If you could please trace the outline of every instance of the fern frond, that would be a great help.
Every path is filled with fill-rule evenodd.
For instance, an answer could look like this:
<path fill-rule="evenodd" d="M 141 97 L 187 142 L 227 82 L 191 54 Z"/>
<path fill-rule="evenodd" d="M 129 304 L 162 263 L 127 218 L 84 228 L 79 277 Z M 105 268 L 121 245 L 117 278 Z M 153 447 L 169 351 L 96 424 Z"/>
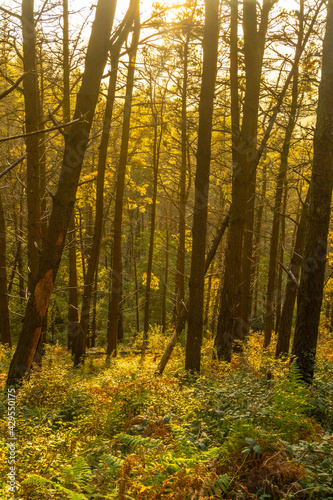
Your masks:
<path fill-rule="evenodd" d="M 103 462 L 107 464 L 110 467 L 118 468 L 122 466 L 124 462 L 124 459 L 117 457 L 113 455 L 103 455 L 101 458 L 101 462 Z"/>
<path fill-rule="evenodd" d="M 161 440 L 148 437 L 146 437 L 135 435 L 130 435 L 123 433 L 121 433 L 116 436 L 120 441 L 128 446 L 134 450 L 141 446 L 143 446 L 145 449 L 154 448 L 163 443 L 162 442 Z"/>
<path fill-rule="evenodd" d="M 29 486 L 36 486 L 42 488 L 51 488 L 59 492 L 67 495 L 70 500 L 89 500 L 86 496 L 80 493 L 74 492 L 51 480 L 44 478 L 41 476 L 33 474 L 23 481 L 22 484 Z"/>

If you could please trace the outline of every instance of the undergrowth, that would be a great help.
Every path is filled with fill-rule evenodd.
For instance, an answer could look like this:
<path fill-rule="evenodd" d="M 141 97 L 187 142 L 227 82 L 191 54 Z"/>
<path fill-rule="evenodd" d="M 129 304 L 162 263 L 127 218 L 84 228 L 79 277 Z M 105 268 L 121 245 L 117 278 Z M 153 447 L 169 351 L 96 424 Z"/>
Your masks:
<path fill-rule="evenodd" d="M 103 358 L 89 359 L 83 368 L 73 369 L 71 359 L 65 349 L 58 347 L 48 348 L 41 369 L 36 367 L 32 376 L 16 394 L 16 433 L 17 499 L 141 499 L 281 499 L 333 499 L 333 417 L 332 338 L 326 336 L 320 344 L 315 380 L 311 389 L 303 385 L 295 365 L 275 360 L 271 351 L 263 351 L 260 347 L 262 340 L 258 334 L 250 338 L 242 354 L 234 357 L 230 365 L 214 361 L 212 343 L 207 340 L 203 353 L 203 369 L 200 377 L 189 379 L 182 369 L 183 348 L 178 345 L 162 379 L 153 377 L 157 362 L 168 339 L 156 331 L 151 333 L 149 350 L 143 359 L 132 349 L 112 360 L 108 368 Z M 0 399 L 1 419 L 0 458 L 2 462 L 0 481 L 0 495 L 3 500 L 13 498 L 7 487 L 7 401 L 4 391 Z M 11 353 L 2 348 L 0 352 L 0 376 L 3 387 Z"/>

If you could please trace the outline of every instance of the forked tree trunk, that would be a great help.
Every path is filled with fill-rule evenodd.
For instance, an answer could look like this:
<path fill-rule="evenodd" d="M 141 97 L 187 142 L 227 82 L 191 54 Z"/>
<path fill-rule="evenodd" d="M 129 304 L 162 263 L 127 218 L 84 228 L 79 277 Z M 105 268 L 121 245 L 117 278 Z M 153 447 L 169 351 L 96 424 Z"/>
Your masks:
<path fill-rule="evenodd" d="M 135 3 L 135 14 L 134 29 L 132 41 L 129 51 L 129 61 L 126 86 L 126 92 L 124 108 L 124 114 L 122 130 L 122 137 L 120 155 L 117 171 L 116 190 L 116 197 L 115 204 L 112 261 L 112 274 L 111 295 L 108 318 L 107 347 L 107 356 L 116 355 L 118 334 L 119 306 L 121 298 L 122 282 L 122 263 L 121 246 L 122 230 L 123 200 L 125 185 L 125 179 L 129 139 L 130 135 L 130 124 L 133 88 L 134 82 L 135 64 L 136 54 L 140 33 L 140 25 L 139 2 Z"/>
<path fill-rule="evenodd" d="M 203 317 L 204 283 L 205 270 L 204 268 L 206 247 L 209 182 L 211 151 L 211 145 L 213 109 L 217 67 L 219 28 L 219 0 L 205 0 L 205 21 L 203 43 L 203 69 L 199 107 L 199 123 L 198 132 L 197 163 L 195 179 L 195 195 L 192 234 L 192 252 L 189 291 L 189 307 L 185 362 L 185 369 L 194 372 L 200 372 Z"/>
<path fill-rule="evenodd" d="M 326 30 L 323 46 L 322 74 L 319 92 L 316 127 L 314 137 L 314 147 L 310 201 L 308 213 L 305 248 L 297 305 L 296 325 L 292 351 L 305 382 L 311 383 L 313 378 L 320 316 L 322 302 L 327 252 L 327 241 L 331 211 L 331 204 L 333 181 L 333 42 L 333 0 L 328 0 L 328 6 Z"/>
<path fill-rule="evenodd" d="M 85 118 L 72 125 L 66 137 L 63 162 L 57 191 L 53 198 L 53 205 L 46 240 L 40 257 L 39 270 L 28 301 L 20 338 L 10 366 L 6 385 L 12 385 L 20 382 L 25 375 L 29 373 L 38 342 L 59 266 L 64 246 L 66 236 L 75 200 L 83 160 L 89 138 L 89 134 L 98 98 L 100 84 L 108 54 L 112 24 L 112 16 L 115 1 L 105 0 L 98 0 L 95 18 L 93 25 L 86 56 L 86 61 L 80 90 L 78 94 L 74 118 Z"/>

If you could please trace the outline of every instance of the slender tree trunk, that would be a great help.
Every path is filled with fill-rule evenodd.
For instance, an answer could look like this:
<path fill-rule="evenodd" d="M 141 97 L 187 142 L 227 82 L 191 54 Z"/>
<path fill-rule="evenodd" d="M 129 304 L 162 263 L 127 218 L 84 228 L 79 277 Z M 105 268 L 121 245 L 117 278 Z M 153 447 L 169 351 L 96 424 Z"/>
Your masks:
<path fill-rule="evenodd" d="M 11 341 L 10 320 L 8 300 L 7 283 L 7 275 L 6 252 L 6 229 L 5 216 L 3 206 L 1 191 L 0 192 L 0 340 L 2 344 L 8 344 L 10 348 L 12 344 Z"/>
<path fill-rule="evenodd" d="M 177 322 L 172 336 L 168 345 L 158 365 L 155 375 L 162 375 L 165 368 L 171 356 L 173 349 L 176 344 L 179 337 L 186 323 L 188 317 L 189 301 L 183 305 Z M 204 276 L 209 268 L 211 263 L 213 260 L 217 250 L 218 246 L 221 241 L 230 220 L 229 213 L 227 213 L 216 236 L 208 253 L 204 265 Z"/>
<path fill-rule="evenodd" d="M 177 251 L 177 258 L 175 279 L 176 309 L 176 321 L 185 299 L 185 246 L 186 224 L 186 215 L 187 193 L 186 186 L 187 164 L 187 96 L 188 74 L 188 52 L 190 37 L 190 31 L 188 31 L 186 37 L 183 49 L 183 56 L 184 60 L 183 65 L 182 102 L 181 119 L 181 163 L 179 187 L 179 218 L 178 225 L 179 239 Z"/>
<path fill-rule="evenodd" d="M 140 34 L 140 25 L 139 2 L 136 2 L 135 10 L 136 14 L 134 25 L 133 39 L 129 51 L 129 62 L 126 86 L 126 94 L 124 108 L 124 113 L 120 157 L 117 172 L 115 209 L 114 220 L 114 230 L 112 276 L 111 295 L 109 311 L 107 341 L 107 356 L 116 355 L 118 333 L 119 305 L 121 297 L 122 281 L 122 263 L 121 248 L 122 228 L 123 200 L 125 184 L 125 178 L 130 130 L 130 123 L 135 66 L 136 53 Z"/>
<path fill-rule="evenodd" d="M 259 206 L 257 210 L 257 216 L 255 232 L 254 237 L 255 239 L 254 252 L 252 275 L 253 273 L 254 292 L 253 317 L 255 321 L 258 316 L 258 303 L 259 281 L 259 267 L 260 255 L 261 233 L 262 224 L 266 193 L 267 185 L 267 166 L 266 161 L 263 166 L 262 190 L 260 196 L 261 200 Z"/>
<path fill-rule="evenodd" d="M 265 329 L 264 348 L 270 344 L 273 324 L 275 305 L 277 257 L 278 253 L 278 245 L 281 220 L 281 215 L 283 192 L 283 187 L 287 179 L 288 165 L 288 160 L 291 140 L 296 121 L 298 104 L 298 69 L 296 69 L 293 79 L 292 92 L 292 98 L 289 117 L 281 153 L 280 166 L 277 181 L 275 199 L 270 247 L 270 253 L 266 299 Z M 300 0 L 300 7 L 298 36 L 298 40 L 295 54 L 295 58 L 298 58 L 300 53 L 303 39 L 303 25 L 304 1 Z"/>
<path fill-rule="evenodd" d="M 140 330 L 139 305 L 139 291 L 138 284 L 137 261 L 137 243 L 136 239 L 137 233 L 137 229 L 133 232 L 133 224 L 131 220 L 131 231 L 132 253 L 133 265 L 134 271 L 135 293 L 135 305 L 136 327 L 136 331 L 139 332 Z M 138 227 L 139 223 L 139 219 L 137 219 L 136 224 Z"/>
<path fill-rule="evenodd" d="M 311 190 L 307 224 L 305 248 L 297 305 L 296 325 L 292 353 L 302 374 L 304 381 L 311 383 L 313 378 L 321 307 L 322 303 L 327 250 L 327 241 L 331 210 L 331 204 L 333 180 L 333 41 L 333 0 L 328 0 L 328 6 L 326 30 L 323 46 L 322 74 L 320 83 L 316 126 L 314 138 L 314 150 L 311 183 Z"/>
<path fill-rule="evenodd" d="M 93 287 L 94 277 L 97 271 L 100 246 L 102 235 L 104 212 L 104 185 L 108 148 L 111 126 L 113 107 L 115 96 L 120 47 L 118 46 L 111 52 L 111 71 L 107 96 L 101 141 L 100 144 L 97 171 L 96 194 L 96 204 L 94 229 L 92 245 L 89 254 L 83 292 L 80 322 L 78 329 L 78 338 L 74 355 L 74 365 L 76 366 L 83 361 L 87 339 L 89 334 L 90 314 L 90 309 Z"/>
<path fill-rule="evenodd" d="M 98 283 L 98 270 L 97 268 L 95 275 L 94 287 L 93 296 L 92 320 L 91 323 L 91 342 L 90 346 L 94 349 L 96 341 L 97 335 L 97 305 Z"/>
<path fill-rule="evenodd" d="M 166 225 L 166 237 L 165 260 L 165 268 L 163 285 L 162 296 L 162 313 L 161 318 L 162 330 L 163 334 L 166 330 L 167 304 L 168 277 L 169 277 L 169 248 L 170 230 L 169 225 L 167 220 Z"/>
<path fill-rule="evenodd" d="M 68 266 L 69 280 L 68 303 L 68 321 L 67 342 L 68 348 L 72 350 L 72 354 L 75 353 L 77 340 L 79 316 L 78 313 L 78 294 L 77 271 L 77 254 L 76 239 L 75 214 L 73 209 L 69 225 L 68 240 L 69 249 L 68 250 Z M 70 104 L 70 73 L 69 50 L 69 23 L 68 0 L 63 0 L 63 117 L 64 123 L 69 122 L 71 113 Z"/>
<path fill-rule="evenodd" d="M 144 325 L 143 344 L 143 349 L 144 351 L 147 347 L 149 325 L 150 307 L 151 284 L 153 260 L 154 242 L 155 237 L 156 215 L 157 196 L 160 147 L 162 138 L 163 130 L 162 126 L 160 126 L 160 133 L 158 130 L 158 122 L 159 118 L 156 109 L 155 102 L 156 96 L 153 96 L 152 89 L 151 87 L 151 105 L 154 124 L 153 160 L 153 191 L 151 209 L 150 234 L 149 248 L 148 253 L 147 274 L 145 296 Z M 161 117 L 163 114 L 163 104 L 162 102 Z"/>
<path fill-rule="evenodd" d="M 203 44 L 203 69 L 199 107 L 199 119 L 196 174 L 195 179 L 195 196 L 192 233 L 192 255 L 189 288 L 189 302 L 188 325 L 185 362 L 185 369 L 196 372 L 200 370 L 202 336 L 205 262 L 209 183 L 213 110 L 217 66 L 219 27 L 219 0 L 205 0 L 205 20 Z"/>
<path fill-rule="evenodd" d="M 63 162 L 57 191 L 53 198 L 53 205 L 45 244 L 41 253 L 38 274 L 29 298 L 19 341 L 9 369 L 7 384 L 12 385 L 20 382 L 25 375 L 29 372 L 39 339 L 43 322 L 46 314 L 61 258 L 68 228 L 75 200 L 83 159 L 87 146 L 92 122 L 98 97 L 100 84 L 107 58 L 112 22 L 112 15 L 114 2 L 109 0 L 99 0 L 96 9 L 96 14 L 87 51 L 85 67 L 80 90 L 78 94 L 74 119 L 84 116 L 84 120 L 78 121 L 72 125 L 66 137 Z"/>
<path fill-rule="evenodd" d="M 27 166 L 27 187 L 26 185 L 28 213 L 27 219 L 28 229 L 28 266 L 29 270 L 28 281 L 28 286 L 30 293 L 37 275 L 39 256 L 39 250 L 41 246 L 41 229 L 40 224 L 41 216 L 40 193 L 39 152 L 39 135 L 26 136 Z M 36 60 L 36 34 L 34 16 L 34 0 L 22 0 L 22 22 L 23 44 L 23 61 L 24 71 L 29 74 L 23 81 L 23 90 L 25 106 L 25 126 L 27 134 L 38 130 L 39 121 L 38 92 L 38 78 Z"/>
<path fill-rule="evenodd" d="M 305 241 L 306 231 L 307 212 L 310 198 L 310 188 L 309 188 L 303 208 L 297 230 L 295 243 L 289 267 L 291 274 L 294 278 L 294 280 L 288 275 L 285 291 L 284 299 L 278 333 L 277 345 L 275 354 L 277 358 L 282 355 L 287 355 L 289 351 L 289 346 L 295 305 L 298 288 L 296 284 L 299 278 L 302 264 Z"/>
<path fill-rule="evenodd" d="M 68 348 L 71 348 L 73 355 L 76 350 L 76 343 L 78 339 L 78 325 L 79 321 L 78 306 L 78 291 L 76 258 L 77 254 L 76 245 L 76 235 L 74 209 L 69 223 L 68 240 L 69 280 L 68 305 Z"/>
<path fill-rule="evenodd" d="M 283 270 L 282 266 L 284 263 L 284 251 L 285 241 L 286 219 L 286 210 L 288 195 L 288 186 L 286 183 L 284 190 L 283 205 L 282 214 L 280 235 L 279 248 L 280 253 L 279 260 L 280 264 L 277 277 L 276 298 L 276 310 L 275 333 L 279 332 L 278 331 L 281 318 L 282 302 L 282 292 Z"/>

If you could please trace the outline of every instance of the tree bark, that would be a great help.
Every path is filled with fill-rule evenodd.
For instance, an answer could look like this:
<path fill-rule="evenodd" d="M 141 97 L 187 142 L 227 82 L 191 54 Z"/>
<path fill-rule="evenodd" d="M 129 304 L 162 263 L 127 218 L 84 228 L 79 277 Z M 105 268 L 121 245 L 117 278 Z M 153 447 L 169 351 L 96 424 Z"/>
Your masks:
<path fill-rule="evenodd" d="M 275 356 L 287 355 L 289 351 L 289 347 L 294 309 L 297 294 L 297 290 L 296 282 L 298 282 L 302 263 L 302 257 L 304 250 L 306 227 L 307 213 L 309 201 L 310 190 L 309 189 L 303 207 L 297 230 L 295 243 L 289 267 L 290 271 L 296 280 L 294 280 L 288 275 L 286 286 L 280 322 L 278 331 L 278 335 Z"/>
<path fill-rule="evenodd" d="M 85 69 L 83 74 L 81 87 L 78 94 L 74 118 L 85 117 L 71 126 L 65 141 L 65 148 L 62 167 L 57 190 L 53 198 L 53 205 L 45 244 L 40 256 L 39 269 L 29 298 L 19 341 L 10 366 L 6 385 L 12 385 L 20 382 L 24 376 L 29 373 L 38 342 L 62 255 L 65 239 L 74 205 L 83 160 L 89 138 L 89 134 L 98 98 L 100 84 L 107 58 L 112 22 L 112 15 L 114 2 L 109 0 L 98 0 L 95 18 L 93 25 L 86 56 Z"/>
<path fill-rule="evenodd" d="M 130 134 L 130 124 L 133 88 L 134 83 L 135 63 L 136 54 L 140 33 L 140 25 L 139 2 L 135 1 L 135 13 L 134 29 L 132 41 L 129 51 L 129 62 L 126 86 L 126 94 L 125 98 L 123 123 L 120 156 L 117 170 L 116 193 L 114 221 L 113 246 L 112 274 L 111 295 L 109 311 L 107 339 L 107 356 L 116 355 L 118 331 L 119 307 L 122 285 L 122 262 L 121 247 L 122 229 L 123 201 L 127 160 L 129 138 Z"/>
<path fill-rule="evenodd" d="M 149 324 L 150 310 L 151 282 L 152 275 L 153 257 L 155 233 L 156 219 L 157 192 L 158 186 L 158 175 L 161 140 L 162 142 L 163 128 L 161 124 L 159 132 L 158 128 L 159 116 L 156 107 L 156 96 L 152 88 L 152 81 L 150 81 L 150 103 L 153 120 L 154 133 L 153 148 L 153 157 L 152 161 L 153 165 L 153 189 L 151 209 L 150 231 L 150 235 L 148 255 L 147 272 L 145 296 L 144 324 L 143 343 L 143 352 L 147 348 Z M 163 96 L 161 96 L 162 100 L 160 114 L 161 115 L 160 120 L 162 119 L 165 94 L 165 91 Z"/>
<path fill-rule="evenodd" d="M 27 216 L 28 234 L 28 287 L 30 293 L 37 275 L 39 256 L 39 250 L 41 246 L 41 229 L 40 224 L 41 216 L 40 193 L 39 150 L 39 134 L 26 137 L 27 167 L 27 183 L 26 187 L 27 195 L 27 204 L 28 212 Z M 24 71 L 27 75 L 23 82 L 23 89 L 25 108 L 25 126 L 27 134 L 39 130 L 38 79 L 36 60 L 36 34 L 34 16 L 34 0 L 22 0 L 22 15 L 23 53 L 23 61 Z"/>
<path fill-rule="evenodd" d="M 111 126 L 113 106 L 115 98 L 117 76 L 120 47 L 118 45 L 111 53 L 111 70 L 108 91 L 105 108 L 102 135 L 99 150 L 96 187 L 96 204 L 94 229 L 92 245 L 89 254 L 83 292 L 80 321 L 78 328 L 78 338 L 74 355 L 74 367 L 83 361 L 85 352 L 86 342 L 89 332 L 90 314 L 90 310 L 94 278 L 97 269 L 100 246 L 101 241 L 104 215 L 104 185 L 108 148 Z"/>
<path fill-rule="evenodd" d="M 283 187 L 287 179 L 288 161 L 291 140 L 296 121 L 298 105 L 298 69 L 296 69 L 293 79 L 292 90 L 292 97 L 289 117 L 281 153 L 279 173 L 277 179 L 274 207 L 272 230 L 270 244 L 269 263 L 266 299 L 265 326 L 264 348 L 270 344 L 273 325 L 275 302 L 275 289 L 279 234 L 281 222 L 281 214 L 283 191 Z M 295 55 L 295 58 L 298 58 L 300 53 L 303 39 L 303 29 L 304 1 L 300 0 L 300 8 L 298 38 Z"/>
<path fill-rule="evenodd" d="M 331 203 L 333 180 L 333 34 L 333 0 L 328 0 L 328 5 L 326 31 L 323 46 L 323 52 L 322 73 L 318 99 L 317 120 L 314 138 L 314 147 L 310 201 L 308 213 L 305 248 L 297 305 L 296 325 L 292 353 L 301 372 L 303 380 L 309 384 L 313 381 L 319 322 L 323 295 L 327 249 L 327 241 L 331 210 Z"/>
<path fill-rule="evenodd" d="M 196 174 L 195 179 L 195 195 L 192 234 L 192 255 L 189 288 L 189 307 L 185 362 L 185 369 L 194 372 L 200 372 L 203 317 L 204 281 L 205 272 L 204 270 L 206 245 L 208 204 L 209 182 L 211 152 L 212 120 L 217 67 L 219 28 L 219 0 L 205 0 L 205 20 L 203 44 L 203 69 L 199 107 L 199 119 Z"/>
<path fill-rule="evenodd" d="M 7 280 L 6 248 L 6 225 L 1 192 L 0 190 L 0 340 L 2 344 L 6 344 L 10 347 L 12 346 L 11 339 L 10 322 L 9 307 L 8 303 Z"/>
<path fill-rule="evenodd" d="M 186 215 L 187 193 L 186 186 L 187 164 L 187 96 L 188 74 L 188 52 L 190 37 L 190 31 L 187 31 L 186 38 L 183 49 L 183 55 L 184 59 L 183 64 L 182 103 L 181 116 L 181 164 L 179 186 L 179 217 L 178 226 L 179 238 L 177 250 L 177 255 L 175 281 L 175 293 L 176 297 L 175 312 L 175 319 L 177 320 L 179 313 L 185 300 L 185 250 L 186 228 Z"/>

